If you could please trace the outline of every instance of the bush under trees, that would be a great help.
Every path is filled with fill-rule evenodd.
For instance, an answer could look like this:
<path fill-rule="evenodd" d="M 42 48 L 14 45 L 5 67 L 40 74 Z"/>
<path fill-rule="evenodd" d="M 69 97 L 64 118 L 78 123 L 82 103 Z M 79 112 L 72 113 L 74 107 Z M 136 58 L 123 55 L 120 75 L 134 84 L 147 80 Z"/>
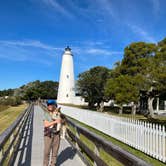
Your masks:
<path fill-rule="evenodd" d="M 2 105 L 15 106 L 20 105 L 22 102 L 20 97 L 16 96 L 11 96 L 13 97 L 4 98 L 0 100 L 0 105 Z"/>

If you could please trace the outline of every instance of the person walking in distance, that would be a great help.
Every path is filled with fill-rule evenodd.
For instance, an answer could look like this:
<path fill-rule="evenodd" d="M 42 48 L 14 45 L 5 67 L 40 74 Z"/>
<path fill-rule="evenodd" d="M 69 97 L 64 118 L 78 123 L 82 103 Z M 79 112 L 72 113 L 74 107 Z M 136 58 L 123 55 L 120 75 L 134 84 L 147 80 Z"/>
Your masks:
<path fill-rule="evenodd" d="M 45 110 L 44 115 L 44 155 L 43 166 L 48 166 L 50 162 L 50 164 L 51 166 L 55 166 L 57 160 L 57 156 L 60 143 L 60 130 L 57 130 L 57 125 L 58 127 L 61 122 L 61 119 L 57 117 L 58 118 L 52 118 L 56 115 L 53 114 L 55 113 L 57 108 L 57 104 L 55 100 L 47 100 L 47 110 Z"/>

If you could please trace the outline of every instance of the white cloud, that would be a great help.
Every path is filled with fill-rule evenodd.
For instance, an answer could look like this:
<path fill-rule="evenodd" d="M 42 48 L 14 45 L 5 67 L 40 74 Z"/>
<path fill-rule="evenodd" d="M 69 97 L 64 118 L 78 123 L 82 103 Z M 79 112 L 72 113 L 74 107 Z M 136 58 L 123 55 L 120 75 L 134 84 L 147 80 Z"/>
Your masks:
<path fill-rule="evenodd" d="M 88 46 L 101 46 L 105 44 L 104 41 L 85 41 L 84 44 Z"/>
<path fill-rule="evenodd" d="M 87 54 L 95 55 L 99 55 L 103 56 L 101 55 L 105 56 L 109 55 L 107 56 L 112 55 L 118 55 L 116 54 L 120 55 L 118 54 L 123 54 L 123 52 L 117 51 L 111 51 L 104 49 L 95 48 L 91 48 L 86 50 Z"/>
<path fill-rule="evenodd" d="M 92 40 L 85 40 L 83 41 L 75 41 L 74 44 L 77 45 L 81 45 L 83 47 L 100 47 L 105 46 L 108 41 L 109 40 L 102 40 L 98 41 Z"/>
<path fill-rule="evenodd" d="M 151 3 L 153 8 L 154 13 L 157 17 L 159 10 L 160 12 L 160 1 L 158 0 L 150 0 Z"/>
<path fill-rule="evenodd" d="M 51 58 L 56 58 L 55 54 L 58 54 L 58 56 L 63 49 L 59 47 L 57 47 L 57 48 L 50 45 L 48 45 L 36 40 L 26 40 L 20 41 L 4 40 L 0 40 L 0 57 L 1 59 L 5 59 L 13 61 L 28 61 L 40 63 L 47 65 L 51 65 L 53 63 Z"/>
<path fill-rule="evenodd" d="M 86 56 L 82 56 L 82 55 L 93 56 L 97 56 L 99 55 L 103 57 L 106 57 L 118 55 L 122 55 L 124 53 L 121 51 L 111 51 L 108 49 L 103 48 L 99 47 L 97 47 L 89 46 L 91 47 L 87 46 L 88 47 L 83 46 L 85 47 L 73 47 L 73 51 L 75 55 L 76 53 L 78 57 L 79 56 L 84 62 L 85 60 L 86 62 L 87 58 Z"/>
<path fill-rule="evenodd" d="M 138 35 L 144 40 L 146 40 L 148 42 L 154 42 L 155 44 L 156 41 L 154 37 L 152 36 L 146 31 L 142 28 L 138 26 L 129 24 L 128 25 L 133 32 Z"/>
<path fill-rule="evenodd" d="M 72 18 L 75 16 L 70 12 L 57 2 L 57 0 L 43 0 L 41 1 L 45 3 L 43 4 L 45 4 L 50 7 L 51 7 L 57 12 L 61 13 L 61 14 L 66 16 Z"/>
<path fill-rule="evenodd" d="M 4 47 L 0 46 L 0 57 L 1 59 L 5 59 L 13 61 L 26 61 L 28 57 L 30 54 L 30 52 L 22 48 L 19 49 L 14 47 Z"/>
<path fill-rule="evenodd" d="M 14 46 L 29 47 L 27 46 L 31 47 L 35 47 L 48 50 L 56 50 L 60 49 L 61 51 L 61 48 L 58 48 L 48 45 L 36 40 L 30 40 L 16 41 L 8 40 L 10 41 L 4 40 L 0 40 L 0 45 L 13 46 Z"/>
<path fill-rule="evenodd" d="M 106 11 L 108 15 L 109 14 L 112 18 L 116 19 L 117 17 L 115 11 L 113 7 L 113 5 L 110 0 L 97 0 L 97 3 L 100 5 L 98 6 L 104 10 L 102 11 Z"/>

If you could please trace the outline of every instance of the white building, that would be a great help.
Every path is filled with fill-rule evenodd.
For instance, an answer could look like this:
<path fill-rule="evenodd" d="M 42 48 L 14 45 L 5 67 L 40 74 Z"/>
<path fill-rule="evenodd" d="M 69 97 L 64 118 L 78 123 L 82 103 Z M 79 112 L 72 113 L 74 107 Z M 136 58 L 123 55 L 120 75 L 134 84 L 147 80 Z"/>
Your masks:
<path fill-rule="evenodd" d="M 58 91 L 57 102 L 63 104 L 68 104 L 83 105 L 85 104 L 84 99 L 80 97 L 75 95 L 75 86 L 74 73 L 73 56 L 71 50 L 68 45 L 68 47 L 66 47 L 62 58 L 62 62 L 60 75 L 59 86 Z"/>

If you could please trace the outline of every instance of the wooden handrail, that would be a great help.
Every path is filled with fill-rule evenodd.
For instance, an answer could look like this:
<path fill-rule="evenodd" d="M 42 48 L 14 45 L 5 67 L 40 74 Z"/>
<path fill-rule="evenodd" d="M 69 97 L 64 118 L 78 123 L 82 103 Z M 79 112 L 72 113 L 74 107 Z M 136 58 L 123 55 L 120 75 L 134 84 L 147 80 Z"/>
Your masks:
<path fill-rule="evenodd" d="M 67 128 L 67 132 L 68 136 L 72 139 L 72 141 L 78 142 L 77 143 L 80 149 L 88 155 L 96 164 L 96 165 L 101 166 L 107 166 L 107 164 L 94 152 L 90 149 L 88 149 L 90 148 L 86 145 L 78 138 L 68 129 Z"/>
<path fill-rule="evenodd" d="M 119 161 L 126 166 L 150 166 L 150 164 L 149 164 L 137 157 L 130 153 L 115 145 L 109 141 L 106 140 L 102 137 L 90 131 L 86 128 L 81 126 L 69 118 L 66 118 L 67 123 L 72 126 L 77 130 L 74 131 L 78 132 L 75 134 L 78 135 L 82 134 L 95 144 L 95 149 L 96 147 L 99 151 L 100 148 L 115 158 Z M 84 152 L 92 159 L 93 159 L 97 166 L 98 165 L 105 166 L 105 163 L 102 164 L 100 160 L 101 160 L 99 154 L 93 154 L 97 152 L 92 152 L 86 145 L 81 142 L 79 138 L 74 135 L 70 130 L 67 130 L 68 135 L 72 140 L 73 141 L 77 142 L 77 143 Z M 90 151 L 90 155 L 89 153 Z"/>
<path fill-rule="evenodd" d="M 33 104 L 30 104 L 28 107 L 23 113 L 19 115 L 17 119 L 0 135 L 0 165 L 3 165 L 4 162 L 7 157 L 9 157 L 8 164 L 9 165 L 13 162 L 14 158 L 15 155 L 17 151 L 22 138 L 23 131 L 25 127 L 27 121 L 31 111 L 33 110 Z M 5 146 L 8 141 L 10 142 L 5 150 Z"/>

